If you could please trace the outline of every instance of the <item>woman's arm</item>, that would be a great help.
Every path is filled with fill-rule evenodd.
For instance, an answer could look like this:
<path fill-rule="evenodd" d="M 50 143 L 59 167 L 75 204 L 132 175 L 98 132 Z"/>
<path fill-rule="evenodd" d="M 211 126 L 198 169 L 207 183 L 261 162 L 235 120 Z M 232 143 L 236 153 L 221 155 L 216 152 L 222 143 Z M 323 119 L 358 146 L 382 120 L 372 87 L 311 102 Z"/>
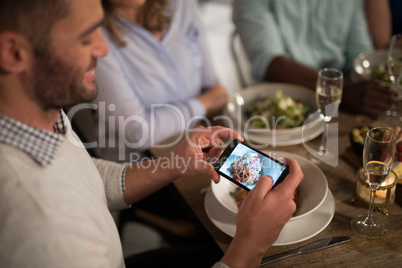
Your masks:
<path fill-rule="evenodd" d="M 388 0 L 365 0 L 365 9 L 367 21 L 369 29 L 373 42 L 375 49 L 388 49 L 390 43 L 391 33 L 391 13 Z"/>

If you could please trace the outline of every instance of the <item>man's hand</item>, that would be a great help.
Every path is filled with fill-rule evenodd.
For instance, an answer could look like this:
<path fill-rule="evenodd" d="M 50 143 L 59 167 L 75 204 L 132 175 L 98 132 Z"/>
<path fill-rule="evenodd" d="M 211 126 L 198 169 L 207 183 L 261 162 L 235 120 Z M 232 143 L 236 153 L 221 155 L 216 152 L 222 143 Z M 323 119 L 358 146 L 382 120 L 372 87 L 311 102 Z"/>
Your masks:
<path fill-rule="evenodd" d="M 193 175 L 198 173 L 202 173 L 212 178 L 216 183 L 219 182 L 219 176 L 213 168 L 211 163 L 215 162 L 226 147 L 222 139 L 227 139 L 231 140 L 236 139 L 243 141 L 243 137 L 234 130 L 218 126 L 215 126 L 210 128 L 198 127 L 190 131 L 188 135 L 174 151 L 175 158 L 182 159 L 182 161 L 178 161 L 178 163 L 183 163 L 183 165 L 177 166 L 178 171 L 183 175 Z"/>
<path fill-rule="evenodd" d="M 232 267 L 258 267 L 262 257 L 278 237 L 280 232 L 284 226 L 292 216 L 296 209 L 296 205 L 292 198 L 293 193 L 303 178 L 303 174 L 299 165 L 296 160 L 285 158 L 285 162 L 290 166 L 290 172 L 283 182 L 271 190 L 273 182 L 269 176 L 261 176 L 254 189 L 249 192 L 247 196 L 241 204 L 236 219 L 236 233 L 231 245 L 221 261 Z"/>
<path fill-rule="evenodd" d="M 359 114 L 364 114 L 374 118 L 377 117 L 388 109 L 390 109 L 391 105 L 397 103 L 398 99 L 398 92 L 394 87 L 382 85 L 373 81 L 364 82 L 353 84 L 345 85 L 343 92 L 343 96 L 342 101 L 344 105 L 343 105 L 348 111 Z"/>
<path fill-rule="evenodd" d="M 199 127 L 189 131 L 185 138 L 175 149 L 175 150 L 167 155 L 151 160 L 134 163 L 126 170 L 125 182 L 126 190 L 124 194 L 124 199 L 127 204 L 132 204 L 151 194 L 165 186 L 180 176 L 188 176 L 202 173 L 212 178 L 215 182 L 219 182 L 219 176 L 208 161 L 215 161 L 224 149 L 224 142 L 220 139 L 238 139 L 243 141 L 243 137 L 235 131 L 227 128 L 217 126 L 209 128 Z"/>

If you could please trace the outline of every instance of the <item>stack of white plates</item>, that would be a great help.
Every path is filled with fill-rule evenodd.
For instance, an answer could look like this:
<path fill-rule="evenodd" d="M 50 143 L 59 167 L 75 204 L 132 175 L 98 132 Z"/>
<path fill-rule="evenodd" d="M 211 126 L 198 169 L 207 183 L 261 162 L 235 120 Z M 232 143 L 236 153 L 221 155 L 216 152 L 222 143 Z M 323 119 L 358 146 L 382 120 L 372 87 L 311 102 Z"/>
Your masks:
<path fill-rule="evenodd" d="M 284 227 L 274 245 L 278 246 L 291 244 L 303 241 L 316 235 L 322 231 L 331 222 L 335 209 L 335 204 L 333 196 L 328 187 L 326 178 L 322 171 L 308 160 L 300 156 L 294 154 L 276 151 L 278 152 L 272 152 L 277 158 L 284 157 L 288 157 L 298 160 L 304 174 L 304 178 L 302 182 L 298 187 L 299 193 L 295 201 L 297 203 L 298 209 L 294 215 Z M 222 176 L 219 184 L 211 183 L 211 188 L 207 193 L 205 199 L 205 208 L 208 216 L 215 226 L 225 233 L 233 237 L 236 230 L 235 220 L 237 212 L 237 206 L 233 198 L 230 193 L 234 191 L 237 186 Z"/>

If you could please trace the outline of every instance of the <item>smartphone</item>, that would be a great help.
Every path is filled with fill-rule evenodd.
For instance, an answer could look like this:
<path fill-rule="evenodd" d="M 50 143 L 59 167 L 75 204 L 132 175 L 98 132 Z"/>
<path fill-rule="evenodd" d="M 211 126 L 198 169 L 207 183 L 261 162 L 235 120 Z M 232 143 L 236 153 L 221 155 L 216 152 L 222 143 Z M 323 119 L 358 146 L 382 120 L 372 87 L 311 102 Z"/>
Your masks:
<path fill-rule="evenodd" d="M 274 158 L 243 143 L 239 140 L 232 140 L 219 158 L 214 164 L 214 168 L 219 174 L 248 191 L 254 188 L 261 175 L 270 175 L 273 179 L 273 188 L 280 184 L 289 173 L 289 167 L 285 164 Z"/>

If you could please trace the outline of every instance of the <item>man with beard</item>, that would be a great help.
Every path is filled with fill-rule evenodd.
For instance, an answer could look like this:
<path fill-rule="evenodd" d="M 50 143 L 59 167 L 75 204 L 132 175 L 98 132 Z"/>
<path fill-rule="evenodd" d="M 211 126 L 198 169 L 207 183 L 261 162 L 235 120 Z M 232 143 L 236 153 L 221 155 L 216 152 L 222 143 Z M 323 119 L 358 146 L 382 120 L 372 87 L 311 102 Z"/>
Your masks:
<path fill-rule="evenodd" d="M 125 267 L 118 231 L 109 211 L 124 208 L 166 185 L 179 176 L 203 173 L 218 182 L 219 176 L 205 159 L 215 158 L 221 152 L 222 138 L 243 139 L 236 131 L 218 127 L 194 130 L 167 156 L 168 168 L 159 166 L 157 161 L 151 161 L 146 164 L 119 164 L 91 158 L 80 143 L 78 147 L 70 141 L 78 139 L 72 130 L 69 120 L 60 108 L 84 101 L 91 101 L 96 95 L 97 89 L 94 83 L 96 60 L 108 51 L 99 29 L 103 14 L 99 0 L 12 0 L 0 0 L 0 224 L 0 267 Z M 292 172 L 284 182 L 271 192 L 272 180 L 264 176 L 239 208 L 237 233 L 224 257 L 215 266 L 257 266 L 265 252 L 278 236 L 280 231 L 295 210 L 291 195 L 303 176 L 299 166 L 294 160 L 286 159 Z M 200 259 L 192 262 L 188 266 L 204 263 Z M 167 266 L 172 258 L 159 261 Z M 186 161 L 173 162 L 177 157 Z M 201 150 L 208 147 L 208 153 Z"/>

